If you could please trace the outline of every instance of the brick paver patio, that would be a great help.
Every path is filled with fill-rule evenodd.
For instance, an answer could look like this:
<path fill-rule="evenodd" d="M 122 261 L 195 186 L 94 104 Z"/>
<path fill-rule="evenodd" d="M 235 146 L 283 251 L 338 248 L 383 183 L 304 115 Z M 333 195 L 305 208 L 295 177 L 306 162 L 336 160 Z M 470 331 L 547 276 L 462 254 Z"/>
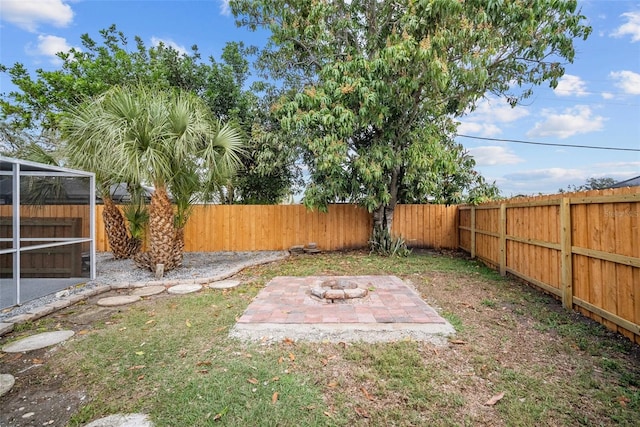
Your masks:
<path fill-rule="evenodd" d="M 423 301 L 417 293 L 396 276 L 312 276 L 310 277 L 277 277 L 272 280 L 261 291 L 238 320 L 238 324 L 405 324 L 445 324 L 446 322 L 436 311 Z M 369 290 L 368 295 L 361 299 L 346 300 L 333 303 L 310 296 L 310 290 L 329 279 L 345 279 Z"/>

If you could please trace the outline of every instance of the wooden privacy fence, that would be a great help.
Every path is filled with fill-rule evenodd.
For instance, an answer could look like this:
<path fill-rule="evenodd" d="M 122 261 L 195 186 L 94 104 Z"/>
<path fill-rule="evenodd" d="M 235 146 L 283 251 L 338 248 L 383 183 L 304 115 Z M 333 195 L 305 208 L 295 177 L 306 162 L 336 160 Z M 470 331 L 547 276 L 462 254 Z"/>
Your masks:
<path fill-rule="evenodd" d="M 510 273 L 560 298 L 567 309 L 577 308 L 580 312 L 640 343 L 640 188 L 627 188 L 512 200 L 497 204 L 487 204 L 476 206 L 459 206 L 459 247 L 500 270 L 500 274 Z"/>
<path fill-rule="evenodd" d="M 322 250 L 336 250 L 366 247 L 372 229 L 371 215 L 365 210 L 353 205 L 338 204 L 330 205 L 327 212 L 310 211 L 301 205 L 196 205 L 185 229 L 185 250 L 194 252 L 223 251 L 285 250 L 294 245 L 305 245 L 314 241 Z M 404 237 L 410 246 L 456 249 L 458 245 L 457 228 L 457 210 L 455 206 L 429 205 L 397 205 L 393 232 Z M 109 251 L 102 220 L 102 206 L 96 206 L 96 245 L 98 251 Z"/>

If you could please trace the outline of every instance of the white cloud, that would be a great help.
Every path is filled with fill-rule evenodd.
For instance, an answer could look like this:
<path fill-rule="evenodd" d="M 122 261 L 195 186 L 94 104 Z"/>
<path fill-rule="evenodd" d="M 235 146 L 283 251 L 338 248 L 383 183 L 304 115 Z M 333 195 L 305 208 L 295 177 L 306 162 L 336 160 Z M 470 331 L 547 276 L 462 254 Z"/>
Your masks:
<path fill-rule="evenodd" d="M 542 114 L 546 119 L 541 122 L 537 122 L 534 127 L 526 135 L 530 137 L 557 137 L 563 139 L 579 134 L 584 134 L 602 130 L 604 126 L 605 118 L 601 116 L 594 116 L 589 106 L 579 105 L 572 108 L 567 109 L 562 113 L 558 114 L 551 110 L 543 110 Z"/>
<path fill-rule="evenodd" d="M 588 178 L 602 178 L 606 177 L 613 178 L 616 182 L 623 181 L 638 175 L 638 169 L 632 164 L 640 165 L 640 162 L 609 162 L 584 165 L 580 168 L 551 168 L 527 170 L 506 174 L 498 179 L 499 187 L 505 195 L 510 194 L 552 194 L 557 193 L 559 189 L 565 189 L 570 185 L 578 186 L 586 183 Z"/>
<path fill-rule="evenodd" d="M 57 53 L 64 52 L 68 52 L 72 47 L 67 42 L 65 38 L 51 35 L 38 35 L 38 42 L 35 48 L 27 47 L 27 54 L 37 56 L 46 56 L 50 58 L 51 62 L 57 64 L 61 63 L 62 60 L 56 56 Z"/>
<path fill-rule="evenodd" d="M 634 169 L 637 171 L 640 170 L 640 161 L 631 161 L 627 162 L 612 162 L 596 163 L 594 166 L 598 168 L 606 168 L 618 170 L 627 168 Z"/>
<path fill-rule="evenodd" d="M 231 9 L 229 5 L 229 0 L 220 0 L 220 11 L 221 15 L 227 16 L 231 16 Z"/>
<path fill-rule="evenodd" d="M 494 124 L 489 123 L 467 122 L 463 122 L 457 127 L 457 132 L 460 134 L 475 136 L 490 137 L 496 136 L 502 133 L 500 128 Z"/>
<path fill-rule="evenodd" d="M 585 171 L 578 169 L 556 168 L 548 168 L 544 169 L 540 169 L 528 170 L 504 175 L 504 178 L 510 181 L 535 181 L 539 183 L 557 182 L 571 180 L 581 183 L 588 177 Z"/>
<path fill-rule="evenodd" d="M 500 99 L 492 97 L 483 99 L 477 103 L 476 108 L 471 112 L 468 111 L 458 128 L 458 133 L 475 136 L 492 137 L 500 134 L 503 132 L 497 124 L 502 123 L 511 123 L 529 115 L 529 113 L 525 108 L 517 106 L 513 108 L 507 103 Z"/>
<path fill-rule="evenodd" d="M 46 36 L 42 35 L 38 37 L 38 45 L 36 51 L 37 54 L 51 57 L 54 62 L 62 61 L 56 56 L 56 53 L 63 52 L 69 52 L 72 47 L 67 44 L 67 40 L 61 37 L 53 36 Z"/>
<path fill-rule="evenodd" d="M 613 97 L 615 96 L 611 93 L 607 92 L 602 92 L 601 95 L 603 99 L 608 100 L 615 98 Z"/>
<path fill-rule="evenodd" d="M 609 76 L 615 80 L 615 85 L 619 88 L 623 90 L 627 94 L 636 95 L 640 95 L 640 74 L 635 73 L 631 71 L 624 70 L 617 72 L 611 72 Z"/>
<path fill-rule="evenodd" d="M 480 147 L 469 148 L 469 153 L 473 156 L 478 166 L 489 166 L 498 165 L 517 164 L 525 161 L 505 147 L 499 146 L 480 146 Z"/>
<path fill-rule="evenodd" d="M 72 22 L 74 13 L 69 5 L 63 0 L 2 0 L 0 3 L 1 19 L 12 23 L 19 27 L 31 32 L 35 32 L 40 24 L 50 24 L 59 27 L 64 27 L 68 25 Z"/>
<path fill-rule="evenodd" d="M 179 54 L 184 55 L 188 55 L 188 53 L 187 49 L 183 46 L 178 44 L 172 40 L 170 39 L 162 39 L 154 36 L 151 39 L 152 46 L 156 47 L 161 43 L 166 46 L 175 49 Z"/>
<path fill-rule="evenodd" d="M 529 112 L 525 108 L 517 106 L 516 107 L 512 107 L 506 102 L 497 98 L 485 98 L 480 101 L 474 111 L 468 115 L 467 119 L 474 121 L 498 123 L 506 123 L 513 122 L 521 118 L 528 116 Z"/>
<path fill-rule="evenodd" d="M 616 29 L 611 35 L 614 37 L 623 37 L 627 35 L 631 35 L 631 41 L 636 42 L 640 41 L 640 11 L 636 12 L 630 12 L 624 13 L 620 16 L 626 19 L 626 22 Z"/>
<path fill-rule="evenodd" d="M 566 74 L 559 81 L 557 86 L 554 90 L 554 93 L 558 96 L 586 96 L 589 94 L 586 90 L 586 84 L 580 77 L 572 75 Z"/>

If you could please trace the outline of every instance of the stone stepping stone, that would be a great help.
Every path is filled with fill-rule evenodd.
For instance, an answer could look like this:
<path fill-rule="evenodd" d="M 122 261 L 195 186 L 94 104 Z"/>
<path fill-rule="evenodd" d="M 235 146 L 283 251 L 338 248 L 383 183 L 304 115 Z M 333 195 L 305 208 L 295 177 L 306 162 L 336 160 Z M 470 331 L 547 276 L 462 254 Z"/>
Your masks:
<path fill-rule="evenodd" d="M 186 294 L 196 292 L 201 290 L 202 289 L 202 285 L 198 284 L 179 284 L 181 285 L 176 285 L 171 287 L 167 289 L 167 292 L 171 294 Z"/>
<path fill-rule="evenodd" d="M 0 374 L 0 397 L 4 395 L 9 392 L 15 383 L 15 378 L 10 374 Z"/>
<path fill-rule="evenodd" d="M 209 288 L 214 289 L 227 289 L 236 287 L 240 285 L 241 284 L 241 280 L 233 280 L 229 279 L 231 280 L 223 280 L 214 282 L 210 284 L 209 283 Z"/>
<path fill-rule="evenodd" d="M 74 331 L 68 330 L 63 331 L 45 332 L 25 338 L 4 346 L 2 349 L 4 352 L 11 353 L 25 352 L 39 349 L 54 345 L 64 341 L 74 335 Z"/>
<path fill-rule="evenodd" d="M 151 422 L 146 414 L 116 414 L 99 419 L 85 425 L 85 427 L 153 427 L 153 423 Z"/>
<path fill-rule="evenodd" d="M 133 296 L 145 297 L 159 294 L 165 291 L 166 289 L 164 286 L 156 285 L 152 286 L 148 286 L 141 288 L 135 289 L 137 290 L 132 291 L 130 295 Z"/>
<path fill-rule="evenodd" d="M 125 305 L 130 304 L 141 300 L 141 296 L 127 295 L 122 296 L 116 296 L 103 298 L 98 300 L 97 302 L 97 306 L 110 307 Z"/>

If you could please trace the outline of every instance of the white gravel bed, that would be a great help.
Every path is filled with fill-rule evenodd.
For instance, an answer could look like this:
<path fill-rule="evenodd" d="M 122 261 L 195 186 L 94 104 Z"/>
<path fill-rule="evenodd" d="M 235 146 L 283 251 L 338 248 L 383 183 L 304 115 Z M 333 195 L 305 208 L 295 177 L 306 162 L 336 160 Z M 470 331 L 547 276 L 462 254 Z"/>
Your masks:
<path fill-rule="evenodd" d="M 288 251 L 248 251 L 246 252 L 185 252 L 182 267 L 165 273 L 161 281 L 192 280 L 214 278 L 219 281 L 235 274 L 247 267 L 283 259 L 289 256 Z M 115 260 L 110 252 L 96 253 L 96 279 L 82 284 L 67 288 L 66 297 L 96 287 L 106 285 L 116 285 L 124 283 L 145 282 L 152 282 L 157 280 L 152 272 L 138 268 L 132 260 Z M 22 314 L 27 313 L 35 309 L 59 300 L 54 293 L 25 303 L 0 312 L 0 321 Z"/>

